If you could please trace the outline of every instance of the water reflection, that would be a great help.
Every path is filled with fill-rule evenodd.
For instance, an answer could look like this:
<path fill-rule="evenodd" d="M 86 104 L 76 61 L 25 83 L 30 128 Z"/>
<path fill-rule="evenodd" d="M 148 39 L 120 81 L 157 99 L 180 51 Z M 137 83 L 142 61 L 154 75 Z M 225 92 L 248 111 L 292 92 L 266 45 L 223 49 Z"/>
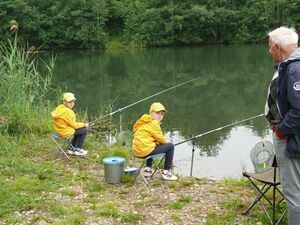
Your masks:
<path fill-rule="evenodd" d="M 169 111 L 164 119 L 162 126 L 165 132 L 177 130 L 179 136 L 183 139 L 262 113 L 264 106 L 267 87 L 273 73 L 272 62 L 264 45 L 253 45 L 249 46 L 235 45 L 233 46 L 209 46 L 185 48 L 178 48 L 148 49 L 132 53 L 111 54 L 95 52 L 62 52 L 58 54 L 54 76 L 54 80 L 60 87 L 67 86 L 66 90 L 75 92 L 78 99 L 77 108 L 87 110 L 90 116 L 109 113 L 109 104 L 114 100 L 113 110 L 117 110 L 141 99 L 196 77 L 200 79 L 145 101 L 122 111 L 122 129 L 131 130 L 135 120 L 148 111 L 148 108 L 153 101 L 161 101 Z M 196 142 L 196 151 L 200 152 L 196 158 L 195 170 L 194 175 L 204 176 L 202 171 L 213 171 L 218 178 L 235 165 L 235 169 L 241 169 L 240 165 L 229 163 L 216 170 L 211 169 L 212 165 L 204 165 L 210 161 L 217 166 L 219 157 L 224 157 L 221 161 L 236 160 L 237 152 L 245 152 L 245 158 L 249 158 L 249 152 L 252 146 L 262 138 L 269 135 L 265 120 L 261 118 L 241 125 L 237 128 L 227 129 L 203 137 Z M 187 175 L 188 165 L 180 163 L 182 158 L 188 158 L 191 151 L 188 143 L 180 146 L 182 150 L 176 151 L 177 169 L 180 173 Z M 233 144 L 238 140 L 244 140 L 239 147 Z M 119 116 L 114 116 L 115 123 L 119 123 Z M 227 175 L 232 176 L 228 171 Z"/>
<path fill-rule="evenodd" d="M 207 149 L 195 146 L 194 159 L 194 164 L 191 169 L 192 151 L 193 146 L 191 142 L 185 143 L 176 147 L 174 160 L 176 166 L 175 171 L 183 176 L 190 176 L 191 172 L 193 176 L 201 177 L 205 177 L 218 180 L 225 178 L 223 177 L 240 178 L 243 170 L 253 171 L 253 167 L 250 158 L 250 151 L 254 146 L 261 139 L 254 134 L 252 127 L 246 126 L 239 126 L 230 128 L 228 138 L 223 140 L 215 146 L 212 146 L 211 152 L 207 153 Z M 263 139 L 271 141 L 271 133 L 268 131 Z M 180 135 L 177 133 L 177 139 L 181 139 Z M 197 140 L 201 143 L 201 137 Z"/>

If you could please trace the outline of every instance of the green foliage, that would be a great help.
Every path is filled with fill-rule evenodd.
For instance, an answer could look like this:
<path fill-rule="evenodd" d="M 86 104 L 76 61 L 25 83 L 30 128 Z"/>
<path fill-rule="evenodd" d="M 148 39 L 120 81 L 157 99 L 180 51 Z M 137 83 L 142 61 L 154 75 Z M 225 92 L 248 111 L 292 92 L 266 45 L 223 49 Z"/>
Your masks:
<path fill-rule="evenodd" d="M 128 174 L 123 174 L 121 177 L 121 179 L 122 183 L 126 183 L 131 184 L 131 183 L 133 180 L 134 179 L 134 175 L 129 175 L 131 174 L 126 175 Z"/>
<path fill-rule="evenodd" d="M 117 41 L 112 41 L 106 44 L 106 50 L 110 52 L 118 51 L 122 50 L 123 47 L 121 43 Z"/>
<path fill-rule="evenodd" d="M 93 48 L 100 49 L 106 46 L 109 50 L 116 48 L 120 49 L 121 46 L 113 41 L 117 38 L 124 47 L 129 45 L 124 43 L 136 42 L 140 45 L 156 46 L 173 45 L 187 45 L 207 43 L 231 43 L 238 42 L 255 43 L 264 40 L 267 32 L 277 26 L 284 25 L 299 27 L 300 17 L 298 11 L 299 5 L 298 1 L 282 0 L 241 1 L 223 0 L 200 1 L 194 0 L 183 1 L 169 0 L 162 1 L 150 0 L 114 0 L 110 1 L 106 0 L 72 0 L 67 2 L 60 0 L 50 2 L 21 0 L 15 1 L 9 0 L 0 4 L 0 33 L 4 40 L 12 36 L 9 32 L 9 20 L 14 19 L 20 22 L 20 28 L 18 32 L 22 43 L 26 43 L 28 47 L 33 46 L 73 48 Z"/>
<path fill-rule="evenodd" d="M 128 160 L 130 156 L 130 154 L 129 150 L 122 147 L 117 146 L 113 146 L 113 148 L 103 152 L 102 153 L 101 157 L 99 159 L 100 162 L 102 162 L 104 158 L 112 156 L 117 156 L 122 157 Z"/>
<path fill-rule="evenodd" d="M 92 128 L 90 132 L 99 140 L 104 140 L 109 132 L 113 135 L 115 135 L 117 131 L 114 125 L 110 123 L 109 119 L 105 118 L 95 121 L 92 125 Z M 98 117 L 101 118 L 102 115 Z M 96 119 L 98 119 L 97 117 Z"/>

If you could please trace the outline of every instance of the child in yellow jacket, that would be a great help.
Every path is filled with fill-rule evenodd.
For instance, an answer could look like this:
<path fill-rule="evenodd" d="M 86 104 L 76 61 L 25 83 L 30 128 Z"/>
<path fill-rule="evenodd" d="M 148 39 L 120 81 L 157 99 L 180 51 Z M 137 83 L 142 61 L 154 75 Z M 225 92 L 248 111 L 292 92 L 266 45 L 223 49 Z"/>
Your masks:
<path fill-rule="evenodd" d="M 72 109 L 74 107 L 76 98 L 73 93 L 68 92 L 63 95 L 63 104 L 58 105 L 55 110 L 50 113 L 53 119 L 54 128 L 59 135 L 63 138 L 67 138 L 74 134 L 73 139 L 71 143 L 74 148 L 69 148 L 68 153 L 70 154 L 82 156 L 87 154 L 87 151 L 82 149 L 84 142 L 88 132 L 89 124 L 81 122 L 76 122 L 76 116 Z"/>
<path fill-rule="evenodd" d="M 168 143 L 162 132 L 160 125 L 166 111 L 165 107 L 161 103 L 155 102 L 150 107 L 149 114 L 145 114 L 139 119 L 136 122 L 133 129 L 134 134 L 133 145 L 133 151 L 134 155 L 141 158 L 145 158 L 149 156 L 158 154 L 165 153 L 166 155 L 164 166 L 162 173 L 165 180 L 177 180 L 177 177 L 171 173 L 171 168 L 173 161 L 174 149 L 174 145 L 170 142 Z M 152 165 L 153 159 L 148 159 L 146 163 L 146 167 L 143 171 L 143 176 L 151 176 L 153 173 Z"/>

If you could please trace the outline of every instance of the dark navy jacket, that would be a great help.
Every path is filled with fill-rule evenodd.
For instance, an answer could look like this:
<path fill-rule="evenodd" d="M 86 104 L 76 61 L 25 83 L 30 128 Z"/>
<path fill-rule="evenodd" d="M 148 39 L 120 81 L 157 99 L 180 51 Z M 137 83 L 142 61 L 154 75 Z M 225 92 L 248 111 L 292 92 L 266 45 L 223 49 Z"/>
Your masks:
<path fill-rule="evenodd" d="M 281 115 L 282 119 L 280 123 L 278 128 L 279 132 L 287 136 L 288 136 L 287 143 L 286 152 L 288 157 L 300 157 L 300 48 L 297 48 L 290 56 L 288 59 L 278 65 L 278 72 L 279 74 L 277 86 L 277 93 L 276 97 L 278 109 Z"/>

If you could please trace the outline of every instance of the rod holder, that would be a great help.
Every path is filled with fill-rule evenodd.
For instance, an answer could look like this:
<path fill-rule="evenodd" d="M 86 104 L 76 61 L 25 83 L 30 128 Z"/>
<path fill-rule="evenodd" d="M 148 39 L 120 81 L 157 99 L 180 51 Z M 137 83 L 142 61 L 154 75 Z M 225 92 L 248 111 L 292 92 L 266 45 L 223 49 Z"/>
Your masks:
<path fill-rule="evenodd" d="M 192 155 L 191 164 L 190 175 L 192 178 L 193 168 L 194 158 L 195 146 L 194 148 L 195 144 L 195 139 L 193 139 L 192 142 Z"/>

